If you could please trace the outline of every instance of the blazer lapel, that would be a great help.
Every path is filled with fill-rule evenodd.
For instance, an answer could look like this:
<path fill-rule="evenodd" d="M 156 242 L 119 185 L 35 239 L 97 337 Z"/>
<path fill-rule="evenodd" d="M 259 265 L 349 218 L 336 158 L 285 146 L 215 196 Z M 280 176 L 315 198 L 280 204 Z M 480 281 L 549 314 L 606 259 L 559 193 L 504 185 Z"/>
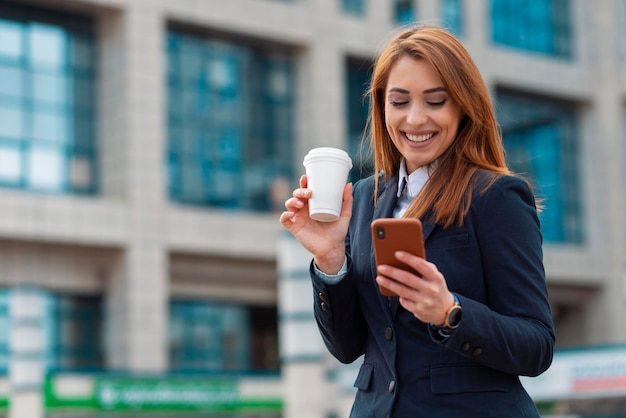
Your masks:
<path fill-rule="evenodd" d="M 436 226 L 435 223 L 430 221 L 431 217 L 431 213 L 429 212 L 423 217 L 422 221 L 423 233 L 423 238 L 425 243 L 426 241 L 432 232 L 435 226 Z"/>
<path fill-rule="evenodd" d="M 383 181 L 381 185 L 382 190 L 379 194 L 374 210 L 373 219 L 384 218 L 389 218 L 393 217 L 393 211 L 397 203 L 398 177 L 397 177 Z M 398 303 L 399 297 L 387 297 L 379 293 L 378 294 L 379 298 L 385 309 L 383 310 L 390 312 L 391 316 L 395 318 L 399 302 Z M 375 258 L 372 247 L 372 254 L 371 254 L 373 278 L 377 277 Z M 378 289 L 377 283 L 374 283 L 375 287 Z"/>
<path fill-rule="evenodd" d="M 376 204 L 373 217 L 374 219 L 381 218 L 389 218 L 393 216 L 393 211 L 397 201 L 398 180 L 396 175 L 395 178 L 383 181 L 380 187 L 379 195 Z"/>

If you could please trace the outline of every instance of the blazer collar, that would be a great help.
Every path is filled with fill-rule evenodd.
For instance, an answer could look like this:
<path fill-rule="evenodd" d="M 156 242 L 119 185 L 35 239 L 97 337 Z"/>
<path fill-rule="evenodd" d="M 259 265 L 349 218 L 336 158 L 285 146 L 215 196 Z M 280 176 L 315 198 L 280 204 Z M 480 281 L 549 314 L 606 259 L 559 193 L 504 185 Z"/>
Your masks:
<path fill-rule="evenodd" d="M 393 211 L 397 202 L 398 182 L 398 178 L 397 174 L 394 178 L 386 179 L 381 178 L 382 181 L 378 184 L 380 189 L 374 210 L 374 219 L 383 218 L 388 218 L 393 216 Z"/>

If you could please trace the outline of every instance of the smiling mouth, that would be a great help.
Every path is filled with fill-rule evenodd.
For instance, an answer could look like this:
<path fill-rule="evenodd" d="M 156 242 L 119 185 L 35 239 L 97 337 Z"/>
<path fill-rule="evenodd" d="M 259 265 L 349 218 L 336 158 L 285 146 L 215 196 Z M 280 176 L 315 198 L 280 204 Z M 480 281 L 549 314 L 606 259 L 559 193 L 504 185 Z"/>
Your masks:
<path fill-rule="evenodd" d="M 436 133 L 432 133 L 420 135 L 415 135 L 406 133 L 405 135 L 409 141 L 419 143 L 424 142 L 432 138 L 435 134 Z"/>

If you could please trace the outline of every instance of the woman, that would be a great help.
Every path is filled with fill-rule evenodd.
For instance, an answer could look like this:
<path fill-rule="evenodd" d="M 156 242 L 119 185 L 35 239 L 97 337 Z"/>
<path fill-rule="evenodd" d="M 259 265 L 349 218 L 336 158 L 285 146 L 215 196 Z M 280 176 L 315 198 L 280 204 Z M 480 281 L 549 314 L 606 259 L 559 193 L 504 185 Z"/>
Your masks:
<path fill-rule="evenodd" d="M 551 365 L 555 338 L 542 263 L 542 241 L 534 198 L 527 182 L 511 173 L 506 165 L 502 143 L 487 90 L 475 64 L 459 41 L 443 29 L 424 27 L 405 30 L 392 39 L 375 64 L 370 91 L 371 105 L 369 122 L 376 175 L 345 187 L 340 219 L 333 223 L 321 223 L 309 219 L 307 202 L 311 195 L 304 175 L 279 220 L 313 256 L 311 271 L 315 302 L 314 313 L 327 348 L 340 362 L 349 363 L 365 354 L 355 385 L 358 389 L 351 417 L 539 417 L 533 402 L 520 384 L 519 375 L 537 376 Z M 395 256 L 421 274 L 417 275 L 386 265 L 376 267 L 373 255 L 370 225 L 375 218 L 414 217 L 423 221 L 426 260 L 399 251 Z M 400 296 L 384 297 L 378 290 L 380 284 Z"/>

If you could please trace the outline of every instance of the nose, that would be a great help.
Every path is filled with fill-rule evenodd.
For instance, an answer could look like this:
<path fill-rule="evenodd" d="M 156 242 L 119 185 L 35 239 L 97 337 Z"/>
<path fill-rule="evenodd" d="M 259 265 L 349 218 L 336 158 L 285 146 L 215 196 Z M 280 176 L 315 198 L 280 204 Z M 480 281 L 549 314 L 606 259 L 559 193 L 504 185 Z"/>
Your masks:
<path fill-rule="evenodd" d="M 419 126 L 424 123 L 425 123 L 427 119 L 427 115 L 426 110 L 423 106 L 417 103 L 412 103 L 409 109 L 407 116 L 407 122 L 412 126 Z"/>

